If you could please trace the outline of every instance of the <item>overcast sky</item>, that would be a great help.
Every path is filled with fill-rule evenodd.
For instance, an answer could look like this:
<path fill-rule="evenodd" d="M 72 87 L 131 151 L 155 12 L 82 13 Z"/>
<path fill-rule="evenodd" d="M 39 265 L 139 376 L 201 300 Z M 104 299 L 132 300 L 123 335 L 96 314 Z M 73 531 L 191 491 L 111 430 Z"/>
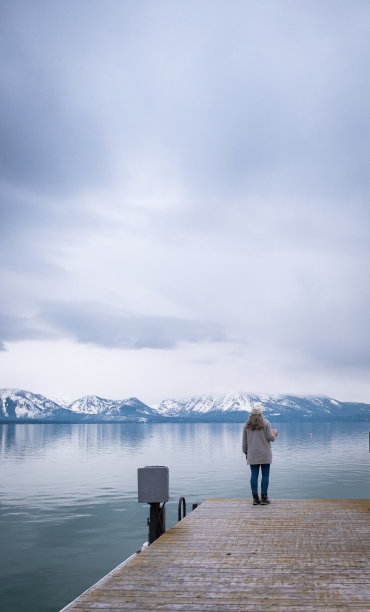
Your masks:
<path fill-rule="evenodd" d="M 1 216 L 0 387 L 21 387 L 63 401 L 89 394 L 118 399 L 135 395 L 147 403 L 205 393 L 253 392 L 326 394 L 341 400 L 370 402 L 369 161 L 369 62 L 370 12 L 368 0 L 129 0 L 0 0 L 0 196 Z"/>

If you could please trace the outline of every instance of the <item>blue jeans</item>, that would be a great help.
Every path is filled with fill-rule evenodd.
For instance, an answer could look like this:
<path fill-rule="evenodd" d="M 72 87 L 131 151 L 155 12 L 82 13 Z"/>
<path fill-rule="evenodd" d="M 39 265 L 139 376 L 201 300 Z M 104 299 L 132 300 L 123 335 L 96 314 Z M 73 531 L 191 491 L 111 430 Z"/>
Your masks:
<path fill-rule="evenodd" d="M 252 494 L 258 494 L 258 482 L 259 468 L 261 467 L 262 478 L 261 485 L 261 494 L 267 494 L 269 482 L 270 464 L 256 464 L 250 465 L 251 473 L 251 477 L 250 482 L 251 486 Z"/>

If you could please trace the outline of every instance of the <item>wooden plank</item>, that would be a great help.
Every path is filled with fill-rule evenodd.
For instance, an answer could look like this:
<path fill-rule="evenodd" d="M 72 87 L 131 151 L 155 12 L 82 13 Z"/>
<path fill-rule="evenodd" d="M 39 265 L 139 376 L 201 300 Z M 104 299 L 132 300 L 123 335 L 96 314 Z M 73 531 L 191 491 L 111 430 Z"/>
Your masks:
<path fill-rule="evenodd" d="M 100 610 L 173 610 L 191 611 L 260 610 L 264 609 L 317 611 L 344 610 L 370 611 L 369 571 L 370 567 L 369 550 L 370 500 L 278 500 L 267 506 L 253 506 L 249 500 L 212 499 L 205 502 L 145 550 L 120 566 L 65 608 L 63 612 L 84 612 Z"/>

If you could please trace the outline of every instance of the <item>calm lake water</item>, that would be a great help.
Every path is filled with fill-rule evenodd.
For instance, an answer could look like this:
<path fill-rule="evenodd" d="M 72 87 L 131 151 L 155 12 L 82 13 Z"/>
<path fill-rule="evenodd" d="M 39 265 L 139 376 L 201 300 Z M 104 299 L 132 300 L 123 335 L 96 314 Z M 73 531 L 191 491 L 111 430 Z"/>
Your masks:
<path fill-rule="evenodd" d="M 139 548 L 148 538 L 146 522 L 149 506 L 137 503 L 137 468 L 147 465 L 168 465 L 170 473 L 170 500 L 167 504 L 166 528 L 177 522 L 177 506 L 179 497 L 185 495 L 189 513 L 192 503 L 211 497 L 250 497 L 249 469 L 241 452 L 241 439 L 243 424 L 92 424 L 88 425 L 36 424 L 0 425 L 0 453 L 1 461 L 0 484 L 0 593 L 1 609 L 6 612 L 56 612 Z M 274 445 L 269 494 L 272 500 L 291 498 L 370 498 L 369 423 L 329 424 L 271 424 L 280 430 Z"/>

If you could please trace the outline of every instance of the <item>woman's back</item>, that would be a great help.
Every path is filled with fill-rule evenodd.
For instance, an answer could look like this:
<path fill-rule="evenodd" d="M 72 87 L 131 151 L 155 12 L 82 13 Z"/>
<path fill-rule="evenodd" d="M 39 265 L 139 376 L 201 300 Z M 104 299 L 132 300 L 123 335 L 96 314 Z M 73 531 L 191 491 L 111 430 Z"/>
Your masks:
<path fill-rule="evenodd" d="M 270 442 L 274 441 L 275 437 L 272 432 L 270 423 L 265 419 L 263 419 L 263 425 L 261 429 L 253 429 L 248 426 L 248 422 L 245 424 L 243 434 L 243 452 L 247 454 L 247 462 L 249 465 L 254 464 L 263 464 L 272 462 L 272 452 Z"/>

